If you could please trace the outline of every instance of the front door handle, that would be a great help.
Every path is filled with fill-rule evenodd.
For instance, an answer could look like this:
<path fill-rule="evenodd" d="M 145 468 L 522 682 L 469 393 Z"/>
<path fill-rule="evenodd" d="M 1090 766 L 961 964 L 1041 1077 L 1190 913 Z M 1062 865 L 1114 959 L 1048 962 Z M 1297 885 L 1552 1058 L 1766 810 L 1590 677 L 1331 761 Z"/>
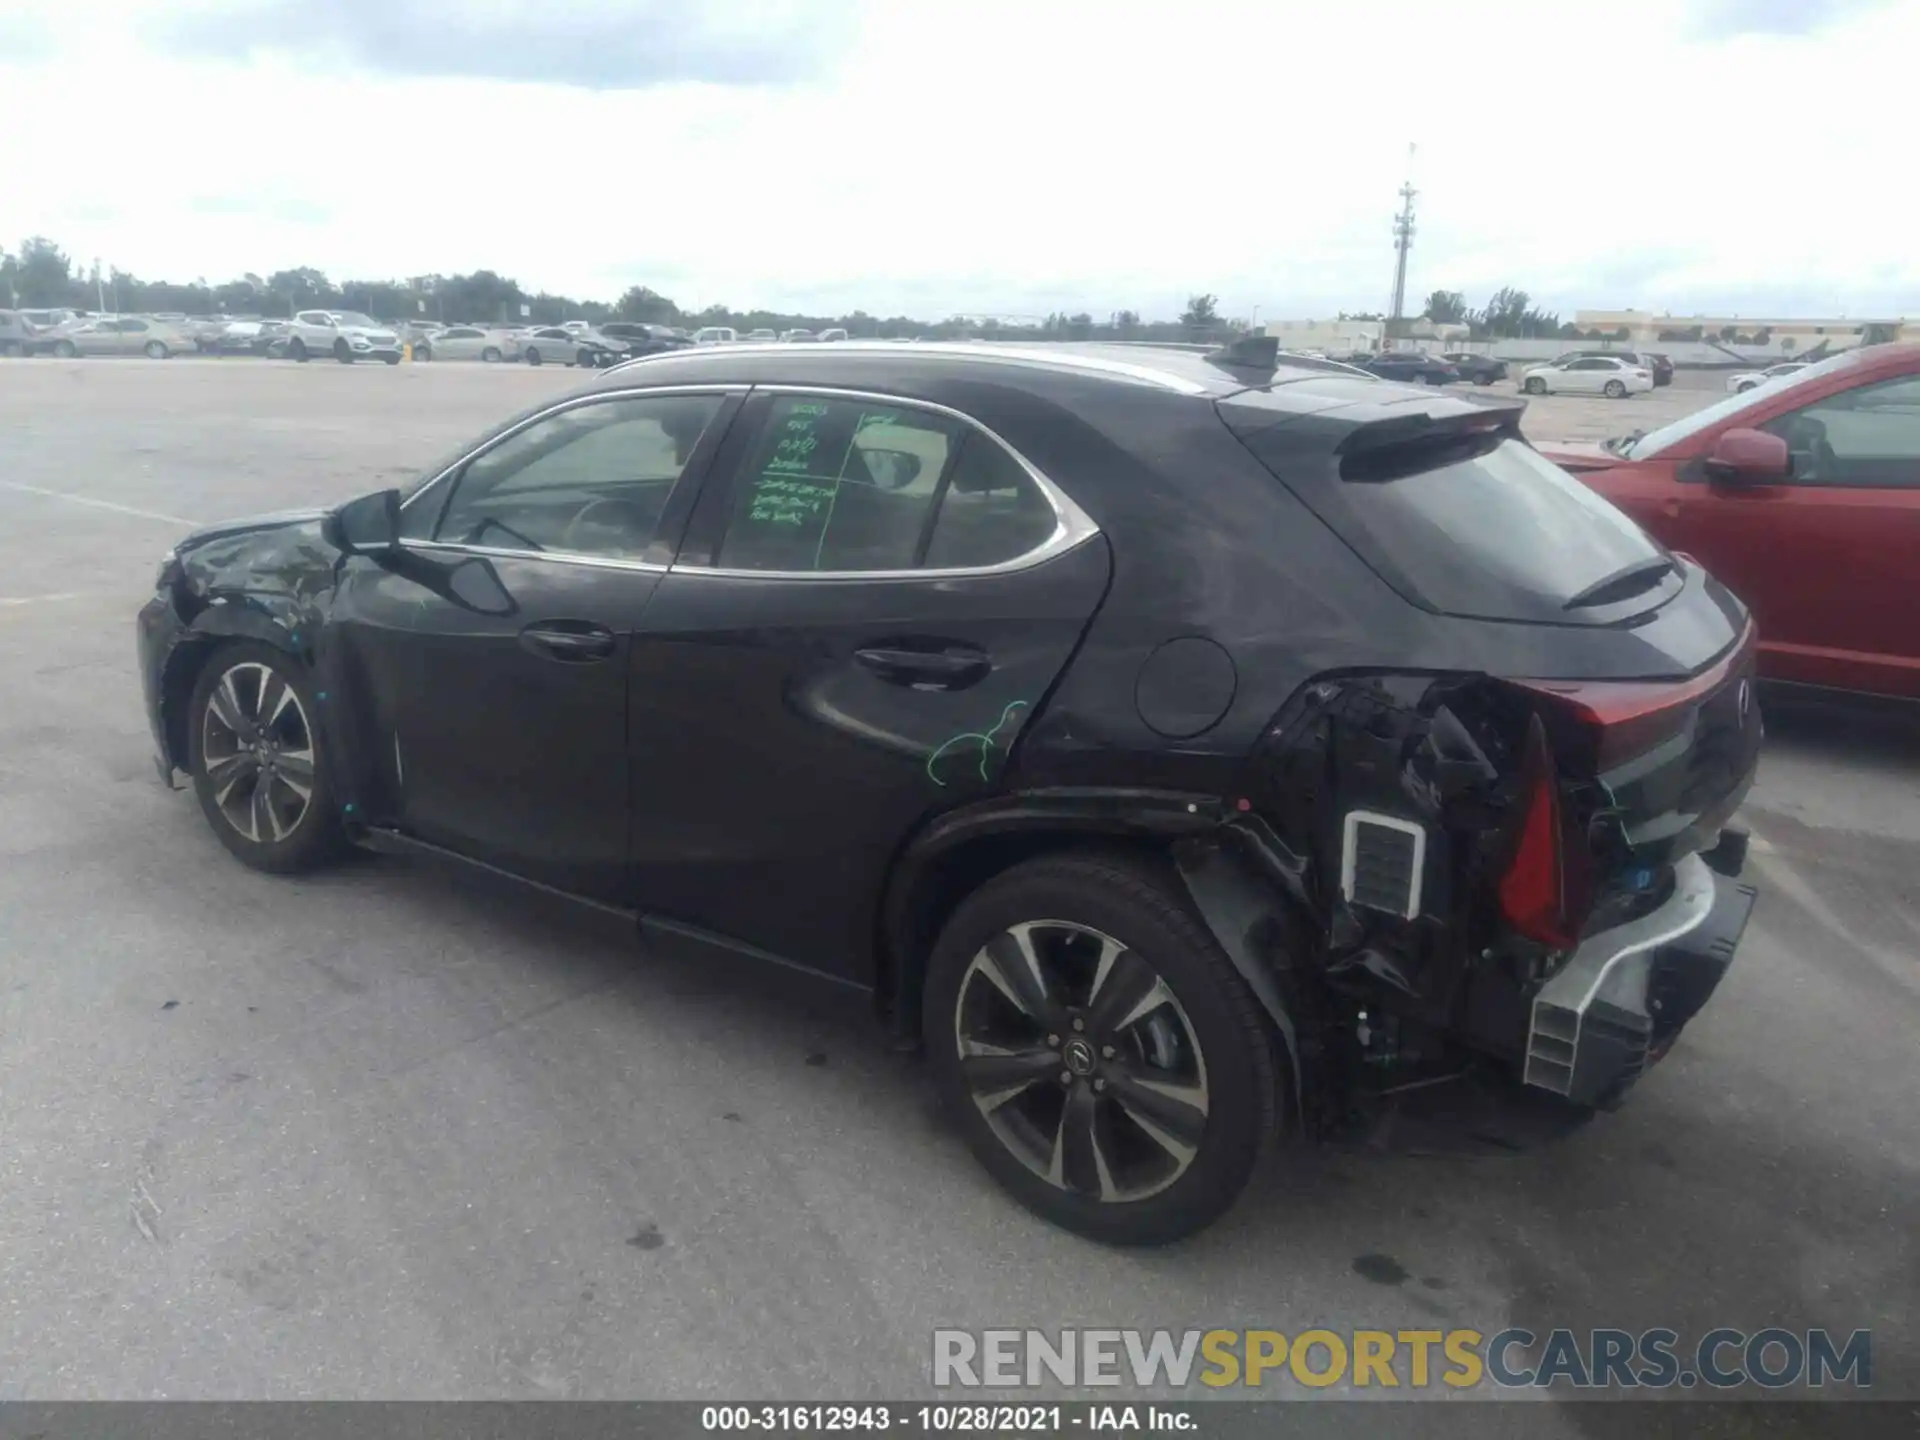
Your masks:
<path fill-rule="evenodd" d="M 542 657 L 568 663 L 587 663 L 609 658 L 615 653 L 617 641 L 612 631 L 603 626 L 583 621 L 551 621 L 528 626 L 520 633 L 521 644 Z"/>
<path fill-rule="evenodd" d="M 949 648 L 925 650 L 893 645 L 878 645 L 855 650 L 855 659 L 882 679 L 893 683 L 926 688 L 961 689 L 984 678 L 992 671 L 991 661 L 985 653 L 973 648 Z"/>

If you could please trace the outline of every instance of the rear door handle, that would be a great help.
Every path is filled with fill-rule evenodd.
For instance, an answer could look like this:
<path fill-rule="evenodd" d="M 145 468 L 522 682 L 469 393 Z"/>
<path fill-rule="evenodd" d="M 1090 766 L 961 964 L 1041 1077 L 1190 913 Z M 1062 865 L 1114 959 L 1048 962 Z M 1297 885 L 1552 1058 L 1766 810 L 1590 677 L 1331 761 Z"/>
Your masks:
<path fill-rule="evenodd" d="M 617 641 L 612 631 L 603 626 L 583 621 L 553 621 L 528 626 L 520 634 L 522 645 L 543 657 L 569 663 L 587 663 L 610 658 L 615 652 Z"/>
<path fill-rule="evenodd" d="M 964 688 L 987 676 L 993 669 L 989 657 L 979 650 L 950 648 L 938 650 L 922 650 L 896 646 L 882 645 L 862 648 L 855 652 L 856 660 L 884 680 L 897 684 L 947 689 Z"/>

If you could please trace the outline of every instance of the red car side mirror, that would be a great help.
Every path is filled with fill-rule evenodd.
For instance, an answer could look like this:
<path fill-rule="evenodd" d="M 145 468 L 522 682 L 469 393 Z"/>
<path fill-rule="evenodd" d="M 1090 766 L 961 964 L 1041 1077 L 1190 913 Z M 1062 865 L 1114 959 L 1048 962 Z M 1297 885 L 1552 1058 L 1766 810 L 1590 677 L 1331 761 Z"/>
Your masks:
<path fill-rule="evenodd" d="M 1733 428 L 1720 435 L 1703 466 L 1713 480 L 1742 484 L 1784 480 L 1791 476 L 1791 455 L 1786 441 L 1777 435 L 1755 429 Z"/>

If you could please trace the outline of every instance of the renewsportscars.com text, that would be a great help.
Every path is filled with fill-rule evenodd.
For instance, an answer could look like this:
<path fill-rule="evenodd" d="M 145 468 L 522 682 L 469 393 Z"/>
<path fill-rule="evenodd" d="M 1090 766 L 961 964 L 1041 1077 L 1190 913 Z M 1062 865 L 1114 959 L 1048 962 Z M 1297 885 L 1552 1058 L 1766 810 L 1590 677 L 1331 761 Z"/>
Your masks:
<path fill-rule="evenodd" d="M 1098 1386 L 1251 1388 L 1287 1386 L 1468 1389 L 1485 1385 L 1506 1389 L 1554 1387 L 1628 1389 L 1845 1386 L 1864 1390 L 1871 1385 L 1871 1332 L 1857 1329 L 1843 1338 L 1822 1328 L 1798 1331 L 1775 1327 L 1750 1332 L 1729 1328 L 1710 1330 L 1689 1344 L 1674 1330 L 1557 1329 L 1541 1334 L 1514 1327 L 1487 1334 L 1472 1330 L 1306 1330 L 1291 1334 L 1270 1330 L 941 1330 L 934 1332 L 931 1375 L 936 1388 Z"/>

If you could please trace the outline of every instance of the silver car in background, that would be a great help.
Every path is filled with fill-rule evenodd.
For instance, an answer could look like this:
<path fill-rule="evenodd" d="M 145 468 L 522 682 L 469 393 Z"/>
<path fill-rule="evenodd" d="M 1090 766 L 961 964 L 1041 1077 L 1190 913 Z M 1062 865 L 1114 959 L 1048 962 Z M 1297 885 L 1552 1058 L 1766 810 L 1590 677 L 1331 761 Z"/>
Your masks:
<path fill-rule="evenodd" d="M 558 326 L 537 328 L 522 335 L 523 359 L 530 365 L 549 363 L 576 365 L 591 368 L 608 365 L 625 356 L 627 346 L 591 330 L 574 331 Z"/>
<path fill-rule="evenodd" d="M 492 363 L 521 360 L 524 344 L 519 336 L 502 328 L 454 325 L 417 343 L 414 352 L 416 360 L 481 361 Z"/>
<path fill-rule="evenodd" d="M 155 359 L 163 359 L 195 349 L 193 342 L 177 329 L 163 322 L 139 317 L 102 317 L 71 323 L 40 339 L 37 348 L 62 358 L 85 356 L 144 356 Z"/>

